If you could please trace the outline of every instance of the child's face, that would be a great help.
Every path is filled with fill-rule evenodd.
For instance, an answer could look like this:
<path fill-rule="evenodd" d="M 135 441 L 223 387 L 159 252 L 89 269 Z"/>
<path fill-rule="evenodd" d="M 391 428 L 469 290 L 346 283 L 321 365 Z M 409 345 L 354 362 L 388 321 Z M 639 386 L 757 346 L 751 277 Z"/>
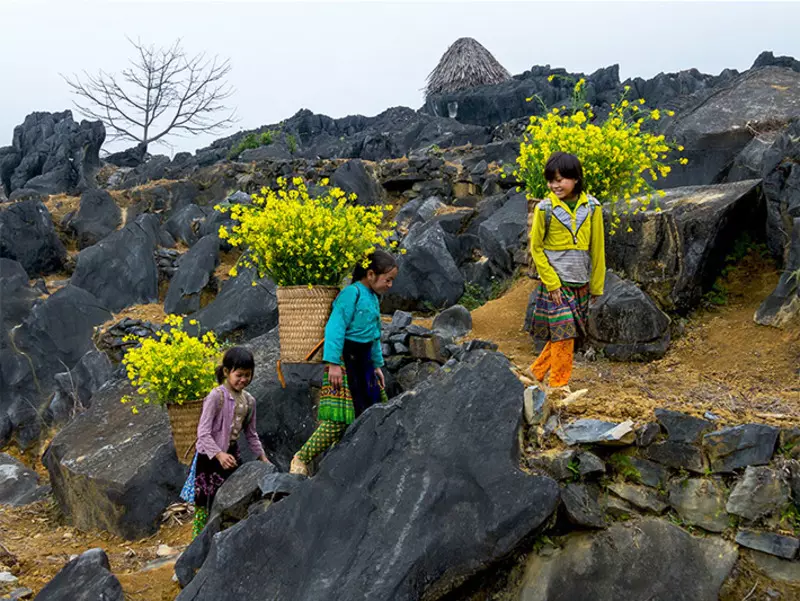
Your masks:
<path fill-rule="evenodd" d="M 572 197 L 574 189 L 577 184 L 577 180 L 562 177 L 558 171 L 556 171 L 554 179 L 547 182 L 548 188 L 561 200 L 568 199 Z"/>
<path fill-rule="evenodd" d="M 396 267 L 386 273 L 378 275 L 370 269 L 367 273 L 367 280 L 370 287 L 376 294 L 383 294 L 389 290 L 392 286 L 393 282 L 397 275 L 398 270 Z"/>
<path fill-rule="evenodd" d="M 241 392 L 250 382 L 252 378 L 252 370 L 248 369 L 242 369 L 238 368 L 227 372 L 227 381 L 231 389 L 237 392 Z"/>

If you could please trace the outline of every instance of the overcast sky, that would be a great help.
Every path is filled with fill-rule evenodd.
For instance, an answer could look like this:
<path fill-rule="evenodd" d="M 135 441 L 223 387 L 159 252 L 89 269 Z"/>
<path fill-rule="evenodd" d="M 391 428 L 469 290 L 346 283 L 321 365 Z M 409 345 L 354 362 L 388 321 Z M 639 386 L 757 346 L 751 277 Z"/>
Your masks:
<path fill-rule="evenodd" d="M 544 63 L 586 73 L 618 62 L 622 79 L 692 68 L 715 74 L 727 67 L 745 71 L 763 49 L 800 58 L 800 2 L 766 3 L 713 2 L 598 2 L 594 3 L 540 2 L 341 3 L 193 2 L 98 2 L 0 0 L 0 146 L 10 144 L 14 127 L 33 111 L 59 111 L 71 107 L 71 94 L 59 74 L 121 70 L 132 53 L 126 36 L 165 46 L 180 37 L 188 53 L 206 52 L 230 59 L 233 67 L 229 80 L 237 91 L 230 101 L 241 119 L 229 133 L 279 121 L 304 108 L 338 118 L 351 114 L 374 115 L 392 106 L 420 107 L 425 78 L 451 43 L 463 35 L 477 38 L 513 75 Z M 173 140 L 177 150 L 195 150 L 222 135 Z"/>

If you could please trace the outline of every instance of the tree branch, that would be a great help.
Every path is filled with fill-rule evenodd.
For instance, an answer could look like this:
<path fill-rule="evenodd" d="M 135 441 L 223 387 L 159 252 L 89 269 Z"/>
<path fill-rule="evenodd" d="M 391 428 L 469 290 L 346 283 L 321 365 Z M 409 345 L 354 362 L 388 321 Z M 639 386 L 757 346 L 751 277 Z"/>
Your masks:
<path fill-rule="evenodd" d="M 128 38 L 135 50 L 135 56 L 119 76 L 100 71 L 94 76 L 84 72 L 84 78 L 62 76 L 78 99 L 74 103 L 77 110 L 87 118 L 101 120 L 109 130 L 109 140 L 126 139 L 146 145 L 157 142 L 168 144 L 164 139 L 170 135 L 191 135 L 218 131 L 228 127 L 236 121 L 235 111 L 227 108 L 224 103 L 235 91 L 224 82 L 231 69 L 229 60 L 220 61 L 217 57 L 209 58 L 203 53 L 188 57 L 177 40 L 169 47 L 159 49 Z"/>

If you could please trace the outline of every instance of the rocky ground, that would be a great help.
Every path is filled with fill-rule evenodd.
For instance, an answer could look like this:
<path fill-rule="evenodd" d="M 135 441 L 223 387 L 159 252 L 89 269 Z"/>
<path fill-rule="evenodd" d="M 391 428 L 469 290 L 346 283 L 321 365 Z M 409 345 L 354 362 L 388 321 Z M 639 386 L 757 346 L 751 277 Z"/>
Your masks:
<path fill-rule="evenodd" d="M 760 299 L 773 288 L 780 274 L 771 262 L 754 250 L 726 277 L 727 303 L 721 306 L 709 305 L 689 316 L 682 333 L 662 360 L 650 363 L 614 363 L 601 357 L 593 361 L 579 357 L 572 383 L 573 390 L 588 388 L 588 394 L 562 411 L 561 418 L 564 422 L 583 416 L 618 421 L 629 419 L 642 423 L 652 420 L 654 408 L 664 407 L 699 416 L 712 412 L 723 426 L 752 421 L 786 426 L 800 421 L 800 378 L 797 371 L 800 355 L 800 329 L 781 330 L 755 325 L 752 318 Z M 191 541 L 190 517 L 179 510 L 152 537 L 131 542 L 101 531 L 82 532 L 66 524 L 52 499 L 19 508 L 0 507 L 0 559 L 19 579 L 18 585 L 37 591 L 57 573 L 70 556 L 98 546 L 107 551 L 114 574 L 118 576 L 128 600 L 173 600 L 180 590 L 172 579 L 174 555 Z M 494 340 L 521 370 L 536 357 L 529 336 L 521 330 L 522 318 L 534 281 L 523 276 L 502 296 L 473 311 L 473 330 L 469 337 Z M 728 587 L 725 599 L 741 599 L 755 583 L 743 575 Z M 39 459 L 43 445 L 24 454 L 11 451 L 47 480 L 47 474 Z M 158 321 L 157 306 L 145 305 L 128 309 L 125 315 Z M 417 322 L 427 326 L 427 319 L 419 318 Z M 561 446 L 554 436 L 551 444 Z M 747 569 L 744 561 L 738 570 Z"/>

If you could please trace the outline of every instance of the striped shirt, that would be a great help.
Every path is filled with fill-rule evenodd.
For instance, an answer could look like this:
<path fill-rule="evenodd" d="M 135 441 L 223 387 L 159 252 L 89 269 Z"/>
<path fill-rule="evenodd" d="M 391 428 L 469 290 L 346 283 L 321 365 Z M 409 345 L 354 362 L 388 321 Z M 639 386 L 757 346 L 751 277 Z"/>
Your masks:
<path fill-rule="evenodd" d="M 591 257 L 588 251 L 574 249 L 566 250 L 549 250 L 545 249 L 544 252 L 548 261 L 558 276 L 562 283 L 576 284 L 581 285 L 588 283 L 591 278 Z"/>

